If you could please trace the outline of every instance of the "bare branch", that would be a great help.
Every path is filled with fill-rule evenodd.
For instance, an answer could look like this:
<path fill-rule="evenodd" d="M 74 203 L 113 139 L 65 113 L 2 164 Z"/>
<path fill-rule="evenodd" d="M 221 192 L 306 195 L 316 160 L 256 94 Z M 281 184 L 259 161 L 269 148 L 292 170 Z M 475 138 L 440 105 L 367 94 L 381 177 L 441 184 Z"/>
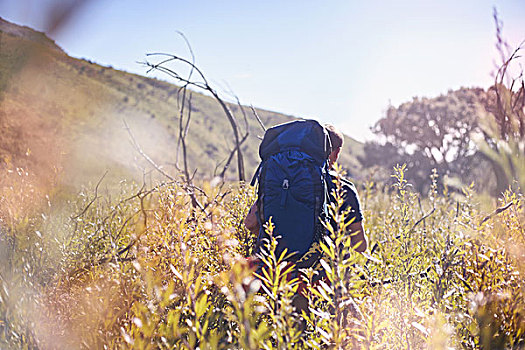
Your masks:
<path fill-rule="evenodd" d="M 265 127 L 256 110 L 253 105 L 249 106 L 251 107 L 252 112 L 256 119 L 259 123 L 259 124 L 266 133 L 267 128 Z"/>
<path fill-rule="evenodd" d="M 225 175 L 226 172 L 229 167 L 230 164 L 234 157 L 235 153 L 239 151 L 238 149 L 246 140 L 248 136 L 248 134 L 245 134 L 243 138 L 240 142 L 240 143 L 235 146 L 235 147 L 230 153 L 229 157 L 228 157 L 226 162 L 221 173 L 219 175 L 220 178 L 224 179 Z"/>
<path fill-rule="evenodd" d="M 241 140 L 244 137 L 239 134 L 238 122 L 228 106 L 219 95 L 216 90 L 211 87 L 202 71 L 192 62 L 184 58 L 174 55 L 159 53 L 151 53 L 146 56 L 161 56 L 168 57 L 159 63 L 154 64 L 147 61 L 143 63 L 151 69 L 149 70 L 158 70 L 174 78 L 183 84 L 185 89 L 188 86 L 193 86 L 209 92 L 219 104 L 223 110 L 232 128 L 236 145 L 235 150 L 237 155 L 238 175 L 240 181 L 245 181 L 244 162 L 240 146 Z M 190 67 L 191 71 L 195 71 L 198 75 L 202 82 L 191 80 L 191 77 L 187 78 L 183 78 L 179 74 L 164 65 L 170 62 L 180 62 L 185 64 Z"/>
<path fill-rule="evenodd" d="M 82 211 L 82 212 L 75 216 L 71 217 L 72 220 L 74 220 L 80 217 L 85 214 L 89 207 L 99 198 L 98 195 L 98 189 L 101 183 L 109 171 L 107 169 L 106 171 L 100 179 L 95 187 L 95 191 L 93 199 L 86 205 Z"/>
<path fill-rule="evenodd" d="M 172 181 L 176 182 L 176 180 L 172 176 L 167 173 L 158 165 L 146 154 L 144 153 L 142 149 L 137 142 L 126 121 L 123 118 L 123 122 L 130 138 L 133 146 L 138 153 L 160 173 L 167 178 Z"/>
<path fill-rule="evenodd" d="M 195 56 L 191 46 L 188 39 L 186 37 L 183 32 L 179 31 L 176 31 L 178 35 L 179 34 L 182 37 L 185 42 L 188 49 L 192 58 L 192 64 L 195 64 Z M 190 75 L 191 77 L 191 74 Z"/>
<path fill-rule="evenodd" d="M 413 231 L 417 225 L 418 225 L 435 212 L 435 208 L 434 208 L 429 212 L 427 213 L 416 222 L 414 224 L 411 228 L 410 231 Z"/>
<path fill-rule="evenodd" d="M 133 145 L 137 152 L 145 159 L 160 173 L 173 182 L 178 182 L 172 176 L 168 174 L 158 165 L 146 154 L 145 154 L 141 148 L 138 144 L 131 131 L 125 120 L 123 121 L 130 137 Z M 191 198 L 193 206 L 197 207 L 207 215 L 208 215 L 204 208 L 195 195 L 194 186 L 190 184 L 186 184 L 184 187 L 186 191 Z"/>
<path fill-rule="evenodd" d="M 511 207 L 514 203 L 515 202 L 510 202 L 506 204 L 505 205 L 498 208 L 494 211 L 482 219 L 478 226 L 480 226 L 495 216 L 505 211 Z"/>

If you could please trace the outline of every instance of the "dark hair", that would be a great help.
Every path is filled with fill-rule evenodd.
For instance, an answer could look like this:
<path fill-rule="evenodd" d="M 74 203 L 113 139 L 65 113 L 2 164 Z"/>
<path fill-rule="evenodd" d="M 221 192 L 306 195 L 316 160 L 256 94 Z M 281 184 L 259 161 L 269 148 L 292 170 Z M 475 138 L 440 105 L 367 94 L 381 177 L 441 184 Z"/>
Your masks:
<path fill-rule="evenodd" d="M 325 124 L 325 127 L 328 132 L 332 147 L 332 151 L 340 147 L 342 147 L 344 141 L 343 134 L 332 125 L 330 124 Z"/>

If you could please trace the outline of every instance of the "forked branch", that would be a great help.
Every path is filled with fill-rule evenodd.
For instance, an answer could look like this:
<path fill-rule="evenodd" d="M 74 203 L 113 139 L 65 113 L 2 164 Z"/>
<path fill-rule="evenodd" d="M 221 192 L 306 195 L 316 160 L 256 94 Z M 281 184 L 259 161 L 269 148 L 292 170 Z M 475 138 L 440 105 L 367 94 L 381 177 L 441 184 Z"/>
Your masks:
<path fill-rule="evenodd" d="M 155 64 L 147 61 L 143 63 L 150 68 L 148 71 L 157 70 L 164 73 L 182 83 L 185 90 L 188 86 L 193 86 L 199 89 L 209 92 L 220 105 L 228 120 L 232 128 L 235 144 L 234 151 L 237 155 L 238 179 L 243 182 L 246 178 L 245 176 L 244 163 L 241 147 L 244 137 L 240 135 L 238 123 L 234 115 L 225 101 L 221 98 L 216 90 L 212 88 L 202 71 L 192 62 L 184 58 L 174 55 L 162 53 L 152 53 L 147 55 L 148 57 L 153 56 L 161 56 L 166 58 Z M 199 80 L 193 79 L 191 75 L 187 78 L 183 77 L 175 71 L 165 66 L 174 62 L 179 62 L 189 67 L 191 72 L 195 72 Z"/>

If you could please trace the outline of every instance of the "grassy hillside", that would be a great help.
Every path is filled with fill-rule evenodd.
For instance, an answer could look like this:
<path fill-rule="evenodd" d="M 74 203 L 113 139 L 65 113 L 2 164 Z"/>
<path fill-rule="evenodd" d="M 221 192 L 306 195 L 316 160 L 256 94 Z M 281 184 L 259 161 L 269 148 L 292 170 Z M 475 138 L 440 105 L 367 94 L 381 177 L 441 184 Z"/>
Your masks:
<path fill-rule="evenodd" d="M 42 184 L 56 181 L 72 186 L 89 181 L 95 181 L 108 170 L 108 179 L 141 178 L 143 169 L 148 167 L 131 145 L 130 139 L 124 127 L 124 120 L 128 123 L 138 142 L 146 153 L 172 173 L 176 173 L 179 116 L 177 105 L 177 86 L 161 81 L 112 69 L 87 61 L 69 57 L 43 34 L 24 27 L 20 27 L 0 19 L 0 164 L 21 166 L 35 174 Z M 198 178 L 211 178 L 215 169 L 223 163 L 233 146 L 232 132 L 227 120 L 216 101 L 205 95 L 193 93 L 192 118 L 187 139 L 189 165 Z M 255 118 L 248 117 L 250 135 L 243 149 L 247 176 L 251 176 L 258 162 L 257 148 L 263 132 Z M 340 162 L 353 174 L 358 174 L 359 164 L 355 157 L 362 153 L 362 145 L 348 138 L 346 150 Z M 257 110 L 266 127 L 294 119 L 293 117 L 269 111 Z M 236 165 L 233 161 L 227 176 L 235 179 Z M 242 123 L 242 115 L 236 105 L 230 105 L 233 111 Z"/>

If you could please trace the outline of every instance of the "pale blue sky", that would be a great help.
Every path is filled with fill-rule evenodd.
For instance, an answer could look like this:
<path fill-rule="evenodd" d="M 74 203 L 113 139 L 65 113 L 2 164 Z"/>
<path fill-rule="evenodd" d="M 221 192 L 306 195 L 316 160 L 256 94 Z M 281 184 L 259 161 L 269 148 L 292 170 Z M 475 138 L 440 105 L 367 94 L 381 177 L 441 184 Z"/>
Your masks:
<path fill-rule="evenodd" d="M 492 17 L 492 7 L 496 6 L 504 23 L 504 35 L 512 46 L 517 46 L 525 37 L 525 0 L 413 1 L 275 1 L 222 1 L 92 0 L 85 3 L 53 37 L 64 50 L 71 55 L 144 75 L 147 70 L 136 62 L 145 60 L 145 53 L 162 52 L 186 55 L 187 51 L 176 31 L 182 31 L 192 44 L 197 64 L 218 87 L 231 88 L 244 103 L 301 117 L 311 117 L 334 124 L 351 136 L 360 140 L 372 138 L 368 128 L 383 115 L 389 103 L 396 105 L 418 96 L 432 97 L 463 86 L 488 86 L 492 81 L 491 75 L 497 55 L 495 49 L 495 27 Z M 0 17 L 45 31 L 45 4 L 61 2 L 50 0 L 0 0 Z"/>

